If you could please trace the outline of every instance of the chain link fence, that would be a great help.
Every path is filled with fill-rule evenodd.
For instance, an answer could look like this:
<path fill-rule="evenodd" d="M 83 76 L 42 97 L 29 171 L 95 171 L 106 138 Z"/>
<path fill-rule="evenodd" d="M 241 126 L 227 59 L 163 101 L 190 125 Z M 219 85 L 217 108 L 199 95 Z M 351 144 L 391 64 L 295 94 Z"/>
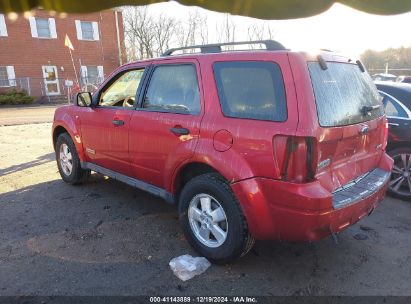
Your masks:
<path fill-rule="evenodd" d="M 0 79 L 0 89 L 5 90 L 10 89 L 14 89 L 19 91 L 23 90 L 27 92 L 28 95 L 31 95 L 31 87 L 30 80 L 29 76 L 24 78 L 8 79 Z"/>
<path fill-rule="evenodd" d="M 80 77 L 80 85 L 73 79 L 65 79 L 57 78 L 53 79 L 45 78 L 23 77 L 24 78 L 6 79 L 0 79 L 0 91 L 16 90 L 20 91 L 22 90 L 26 91 L 28 95 L 35 97 L 42 101 L 48 102 L 67 99 L 72 101 L 72 96 L 81 91 L 88 91 L 93 93 L 104 80 L 102 77 Z"/>

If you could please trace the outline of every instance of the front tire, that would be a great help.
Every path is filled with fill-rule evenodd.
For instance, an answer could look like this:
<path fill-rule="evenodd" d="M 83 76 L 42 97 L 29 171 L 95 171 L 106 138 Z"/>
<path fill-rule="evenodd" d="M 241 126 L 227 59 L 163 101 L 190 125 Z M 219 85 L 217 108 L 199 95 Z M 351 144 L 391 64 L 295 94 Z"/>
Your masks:
<path fill-rule="evenodd" d="M 90 170 L 85 170 L 81 168 L 80 160 L 75 146 L 70 136 L 66 133 L 63 133 L 58 136 L 55 149 L 57 165 L 58 165 L 59 172 L 63 180 L 68 183 L 73 185 L 83 183 L 90 175 Z"/>
<path fill-rule="evenodd" d="M 252 247 L 254 243 L 254 238 L 249 234 L 247 224 L 238 201 L 227 182 L 219 174 L 205 174 L 196 177 L 189 181 L 184 187 L 181 193 L 179 201 L 179 217 L 182 228 L 186 238 L 192 247 L 203 256 L 216 263 L 225 263 L 230 262 L 246 254 Z"/>
<path fill-rule="evenodd" d="M 400 148 L 394 149 L 387 153 L 393 158 L 394 162 L 394 166 L 391 175 L 391 179 L 389 183 L 388 193 L 392 196 L 402 199 L 406 200 L 411 201 L 411 148 Z"/>

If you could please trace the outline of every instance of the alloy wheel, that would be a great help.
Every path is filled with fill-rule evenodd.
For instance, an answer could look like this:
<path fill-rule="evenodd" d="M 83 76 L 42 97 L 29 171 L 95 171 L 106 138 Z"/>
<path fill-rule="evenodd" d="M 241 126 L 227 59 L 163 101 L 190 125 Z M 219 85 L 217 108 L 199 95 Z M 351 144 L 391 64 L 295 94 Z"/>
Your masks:
<path fill-rule="evenodd" d="M 394 160 L 394 165 L 392 170 L 391 179 L 389 183 L 389 187 L 391 191 L 399 195 L 404 195 L 408 196 L 411 195 L 411 154 L 403 153 L 392 156 Z"/>
<path fill-rule="evenodd" d="M 63 172 L 66 176 L 70 176 L 71 173 L 73 168 L 73 161 L 71 152 L 67 144 L 66 143 L 62 143 L 60 146 L 59 153 L 59 158 L 60 166 Z"/>
<path fill-rule="evenodd" d="M 207 194 L 202 193 L 195 196 L 190 202 L 188 210 L 188 217 L 191 229 L 197 239 L 203 244 L 208 247 L 215 248 L 221 246 L 227 238 L 228 228 L 227 216 L 221 204 L 213 197 Z"/>

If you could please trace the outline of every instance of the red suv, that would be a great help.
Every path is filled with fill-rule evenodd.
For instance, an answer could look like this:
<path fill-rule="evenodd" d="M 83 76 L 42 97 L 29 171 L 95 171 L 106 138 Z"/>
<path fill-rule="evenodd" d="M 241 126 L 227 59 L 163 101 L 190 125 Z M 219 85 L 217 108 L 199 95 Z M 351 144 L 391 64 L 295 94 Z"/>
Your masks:
<path fill-rule="evenodd" d="M 63 180 L 72 184 L 79 184 L 95 171 L 161 197 L 167 202 L 177 204 L 182 228 L 189 243 L 202 255 L 215 262 L 227 262 L 247 253 L 256 239 L 299 241 L 314 241 L 339 232 L 371 213 L 384 197 L 393 161 L 385 152 L 387 137 L 387 121 L 376 87 L 361 63 L 328 51 L 313 55 L 288 50 L 276 41 L 253 42 L 267 48 L 263 50 L 233 51 L 234 45 L 243 43 L 205 45 L 169 50 L 160 58 L 135 62 L 122 66 L 112 73 L 94 94 L 79 93 L 76 106 L 62 107 L 56 110 L 53 127 L 53 139 L 58 167 Z M 196 53 L 172 55 L 192 48 Z M 232 51 L 223 51 L 228 46 Z"/>

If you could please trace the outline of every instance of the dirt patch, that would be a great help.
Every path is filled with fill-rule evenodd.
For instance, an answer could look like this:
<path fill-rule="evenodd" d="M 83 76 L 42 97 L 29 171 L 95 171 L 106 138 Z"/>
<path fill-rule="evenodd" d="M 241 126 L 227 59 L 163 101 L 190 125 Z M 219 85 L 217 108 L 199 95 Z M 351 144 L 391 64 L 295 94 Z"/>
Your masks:
<path fill-rule="evenodd" d="M 166 214 L 142 216 L 134 220 L 129 220 L 109 222 L 99 222 L 98 227 L 77 229 L 50 234 L 46 234 L 31 238 L 27 242 L 27 247 L 33 252 L 58 259 L 83 263 L 104 263 L 137 262 L 143 260 L 155 260 L 166 242 L 168 251 L 175 252 L 185 247 L 185 243 L 184 238 L 179 229 L 176 217 L 174 213 L 168 213 Z M 156 226 L 155 231 L 146 228 L 150 226 Z"/>

